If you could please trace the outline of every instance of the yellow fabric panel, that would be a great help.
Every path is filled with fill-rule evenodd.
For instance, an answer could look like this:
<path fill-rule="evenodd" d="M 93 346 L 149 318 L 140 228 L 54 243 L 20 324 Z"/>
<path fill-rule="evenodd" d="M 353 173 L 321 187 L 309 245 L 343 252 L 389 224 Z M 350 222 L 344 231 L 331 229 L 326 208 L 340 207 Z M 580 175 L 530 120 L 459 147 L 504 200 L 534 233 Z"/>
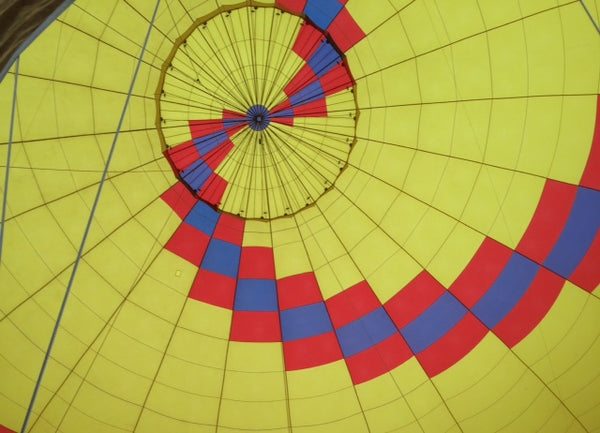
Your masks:
<path fill-rule="evenodd" d="M 51 214 L 47 208 L 41 207 L 22 215 L 17 219 L 7 221 L 5 226 L 3 252 L 3 264 L 28 292 L 39 287 L 66 267 L 71 264 L 76 254 L 75 246 L 67 239 L 57 221 L 53 219 Z M 37 269 L 34 274 L 31 269 Z"/>
<path fill-rule="evenodd" d="M 72 428 L 76 425 L 85 425 L 89 432 L 119 431 L 120 429 L 131 430 L 135 424 L 140 408 L 136 405 L 124 400 L 115 398 L 96 387 L 88 383 L 84 382 L 79 390 L 77 397 L 73 405 L 74 409 L 69 412 L 69 415 L 65 421 L 65 428 Z"/>
<path fill-rule="evenodd" d="M 488 100 L 459 102 L 454 115 L 452 150 L 451 155 L 455 157 L 479 162 L 483 160 L 485 153 L 485 144 L 488 135 L 490 119 L 490 111 L 494 102 Z"/>
<path fill-rule="evenodd" d="M 197 388 L 192 392 L 165 385 L 157 377 L 158 381 L 154 383 L 152 389 L 149 394 L 146 404 L 146 411 L 169 417 L 171 421 L 178 420 L 196 424 L 212 425 L 216 422 L 215 415 L 218 411 L 219 401 L 219 396 L 208 396 L 205 392 L 199 393 Z M 195 379 L 191 376 L 188 380 L 192 381 Z"/>
<path fill-rule="evenodd" d="M 449 48 L 444 50 L 444 55 L 451 63 L 451 68 L 456 85 L 458 95 L 460 100 L 467 99 L 487 98 L 491 93 L 492 80 L 490 74 L 489 51 L 486 34 L 474 36 L 454 44 Z"/>
<path fill-rule="evenodd" d="M 397 197 L 400 193 L 397 189 L 373 176 L 370 175 L 363 171 L 359 171 L 352 167 L 348 167 L 343 176 L 339 177 L 336 183 L 336 188 L 342 191 L 346 197 L 372 219 L 375 223 L 379 223 L 385 214 L 389 206 Z"/>
<path fill-rule="evenodd" d="M 367 279 L 368 282 L 382 304 L 386 302 L 396 294 L 398 290 L 404 287 L 421 272 L 423 268 L 410 256 L 403 250 L 399 249 L 390 257 L 379 265 Z"/>
<path fill-rule="evenodd" d="M 394 8 L 391 4 L 386 4 L 378 5 L 379 7 L 370 6 L 359 0 L 349 0 L 346 4 L 346 8 L 352 17 L 354 17 L 357 23 L 362 30 L 371 37 L 374 36 L 371 32 L 377 28 L 381 28 L 383 24 L 387 22 L 390 18 L 396 12 Z"/>
<path fill-rule="evenodd" d="M 526 45 L 524 41 L 523 28 L 521 22 L 517 22 L 502 26 L 487 33 L 490 54 L 491 76 L 494 77 L 492 84 L 492 94 L 498 97 L 523 96 L 528 94 L 527 83 L 527 56 Z"/>
<path fill-rule="evenodd" d="M 380 144 L 371 142 L 367 144 L 369 153 L 373 152 L 372 172 L 382 181 L 398 189 L 403 189 L 407 176 L 416 153 L 414 150 L 400 146 L 388 144 Z M 361 160 L 361 168 L 366 164 Z M 370 154 L 368 157 L 371 158 Z"/>
<path fill-rule="evenodd" d="M 189 330 L 181 326 L 176 329 L 170 341 L 168 351 L 168 356 L 164 361 L 169 365 L 179 365 L 188 364 L 189 372 L 194 376 L 195 380 L 210 374 L 210 370 L 215 377 L 214 380 L 207 381 L 206 391 L 209 396 L 213 392 L 217 392 L 216 383 L 216 378 L 222 376 L 220 373 L 224 367 L 227 350 L 227 341 L 224 339 Z M 183 384 L 184 378 L 184 374 L 188 369 L 179 371 L 172 368 L 167 368 L 159 374 L 166 376 L 164 381 L 170 383 L 174 382 Z M 190 383 L 185 386 L 181 386 L 182 389 L 191 388 L 193 383 L 192 377 Z M 211 386 L 207 386 L 210 382 Z"/>
<path fill-rule="evenodd" d="M 283 432 L 288 431 L 287 426 L 288 424 L 286 412 L 286 405 L 285 401 L 271 402 L 247 402 L 223 399 L 221 402 L 220 414 L 218 424 L 220 427 L 217 431 L 270 431 Z"/>
<path fill-rule="evenodd" d="M 443 156 L 432 154 L 425 152 L 416 152 L 414 158 L 412 159 L 409 171 L 404 188 L 405 192 L 419 199 L 426 203 L 431 203 L 438 187 L 445 169 L 448 164 L 449 158 Z"/>
<path fill-rule="evenodd" d="M 356 415 L 356 417 L 351 425 L 360 432 L 365 423 L 357 397 L 354 388 L 350 387 L 342 390 L 305 399 L 295 399 L 290 397 L 289 403 L 292 425 L 300 427 L 305 426 L 309 426 L 313 429 L 319 425 L 323 430 L 326 425 L 331 425 Z M 333 426 L 332 431 L 337 431 L 340 429 Z M 362 417 L 362 423 L 359 421 Z"/>
<path fill-rule="evenodd" d="M 231 341 L 229 344 L 229 350 L 227 360 L 227 369 L 248 372 L 270 372 L 275 371 L 279 372 L 284 370 L 283 359 L 283 355 L 281 343 L 248 343 Z"/>
<path fill-rule="evenodd" d="M 374 273 L 381 264 L 394 255 L 399 246 L 384 232 L 380 229 L 375 229 L 362 240 L 350 251 L 350 255 L 363 276 L 367 279 Z"/>
<path fill-rule="evenodd" d="M 443 170 L 439 183 L 437 186 L 433 197 L 431 203 L 434 208 L 438 209 L 456 219 L 460 220 L 461 216 L 470 197 L 473 185 L 480 172 L 481 166 L 475 163 L 469 162 L 459 159 L 449 159 Z"/>
<path fill-rule="evenodd" d="M 429 152 L 438 155 L 452 155 L 455 146 L 461 146 L 463 143 L 456 143 L 453 135 L 456 129 L 456 114 L 459 104 L 453 103 L 437 103 L 433 104 L 427 104 L 419 107 L 418 130 L 418 140 L 415 144 L 415 147 L 425 152 Z"/>
<path fill-rule="evenodd" d="M 218 307 L 191 299 L 188 299 L 182 313 L 179 323 L 180 326 L 191 330 L 200 334 L 204 334 L 222 339 L 228 339 L 231 322 L 231 318 L 232 314 L 231 310 Z"/>
<path fill-rule="evenodd" d="M 312 268 L 306 252 L 305 247 L 301 241 L 297 241 L 295 242 L 275 247 L 274 250 L 276 277 L 279 279 L 298 274 L 312 271 Z"/>
<path fill-rule="evenodd" d="M 454 227 L 444 242 L 439 248 L 426 267 L 429 273 L 445 287 L 449 287 L 461 273 L 469 263 L 480 246 L 484 239 L 483 235 L 473 230 L 462 224 L 458 223 Z"/>
<path fill-rule="evenodd" d="M 325 300 L 330 298 L 341 292 L 348 287 L 343 287 L 331 265 L 326 264 L 322 266 L 314 269 L 314 273 L 322 296 Z"/>
<path fill-rule="evenodd" d="M 598 327 L 600 304 L 597 299 L 567 281 L 554 305 L 537 327 L 521 342 L 515 347 L 515 351 L 566 405 L 570 410 L 584 422 L 587 429 L 592 430 L 598 427 L 598 420 L 590 410 L 600 404 L 600 398 L 596 391 L 599 381 L 595 372 L 600 361 L 600 343 Z"/>
<path fill-rule="evenodd" d="M 589 155 L 589 146 L 591 145 L 594 132 L 594 122 L 582 122 L 581 119 L 593 119 L 595 113 L 596 97 L 588 97 L 583 104 L 579 98 L 565 98 L 563 105 L 562 120 L 560 133 L 557 147 L 551 169 L 548 177 L 570 183 L 579 183 Z M 573 146 L 573 143 L 581 143 L 581 146 Z"/>
<path fill-rule="evenodd" d="M 427 205 L 407 194 L 401 194 L 392 204 L 382 221 L 379 225 L 397 241 L 404 244 L 424 217 L 428 209 Z"/>
<path fill-rule="evenodd" d="M 299 229 L 312 266 L 315 270 L 327 264 L 333 260 L 346 254 L 343 246 L 336 234 L 328 224 L 326 220 L 317 207 L 311 207 L 301 213 L 296 215 L 294 220 L 298 222 Z"/>
<path fill-rule="evenodd" d="M 365 416 L 370 430 L 377 432 L 392 431 L 400 433 L 412 433 L 423 432 L 422 428 L 414 417 L 404 399 L 400 398 L 396 400 L 388 403 L 371 409 L 364 409 Z"/>
<path fill-rule="evenodd" d="M 274 250 L 275 269 L 277 278 L 283 278 L 288 276 L 312 271 L 311 262 L 308 255 L 306 246 L 296 221 L 293 217 L 287 217 L 285 218 L 279 218 L 271 221 L 271 228 Z"/>
<path fill-rule="evenodd" d="M 268 221 L 252 220 L 245 220 L 245 226 L 242 245 L 249 247 L 272 247 L 272 242 L 270 230 L 270 224 Z"/>
<path fill-rule="evenodd" d="M 426 267 L 442 246 L 447 240 L 457 223 L 456 221 L 430 207 L 425 213 L 419 223 L 414 229 L 408 239 L 402 245 L 407 252 L 412 257 L 422 266 Z"/>
<path fill-rule="evenodd" d="M 343 360 L 307 369 L 287 371 L 288 390 L 290 399 L 309 400 L 313 397 L 321 395 L 326 395 L 341 391 L 352 386 L 352 383 L 345 363 Z"/>
<path fill-rule="evenodd" d="M 408 41 L 416 56 L 433 50 L 448 43 L 447 35 L 444 29 L 444 23 L 441 19 L 440 15 L 436 12 L 436 4 L 432 1 L 422 1 L 418 2 L 410 2 L 406 7 L 402 9 L 399 15 L 408 37 Z"/>
<path fill-rule="evenodd" d="M 364 276 L 360 272 L 356 265 L 350 256 L 344 255 L 334 260 L 330 263 L 330 267 L 337 282 L 339 283 L 341 291 L 346 289 L 364 280 Z M 323 292 L 323 297 L 326 299 L 335 294 L 330 290 L 325 287 L 321 288 L 321 281 L 318 277 L 319 285 Z"/>
<path fill-rule="evenodd" d="M 379 71 L 384 68 L 394 65 L 413 56 L 413 53 L 407 40 L 407 36 L 399 19 L 395 16 L 390 16 L 391 4 L 375 8 L 367 4 L 355 0 L 346 6 L 350 12 L 354 9 L 368 10 L 370 12 L 357 15 L 353 15 L 359 25 L 369 36 L 360 41 L 346 53 L 349 62 L 357 78 Z M 362 26 L 362 20 L 381 20 L 384 15 L 387 19 L 375 27 L 367 21 L 366 28 Z M 380 15 L 377 18 L 371 16 L 376 14 Z M 393 39 L 394 43 L 390 43 Z"/>
<path fill-rule="evenodd" d="M 424 103 L 444 101 L 450 101 L 458 99 L 456 84 L 457 77 L 454 75 L 453 66 L 444 50 L 437 50 L 416 58 L 416 66 L 421 98 Z"/>
<path fill-rule="evenodd" d="M 562 14 L 560 9 L 540 14 L 523 21 L 523 30 L 527 48 L 527 66 L 529 76 L 537 78 L 528 82 L 528 94 L 553 94 L 563 91 L 565 82 L 564 71 L 564 50 L 557 49 L 548 51 L 548 46 L 560 47 L 563 43 L 563 35 L 558 31 L 549 31 L 549 29 L 561 29 Z"/>
<path fill-rule="evenodd" d="M 358 433 L 365 433 L 369 432 L 364 416 L 361 414 L 357 414 L 343 419 L 318 425 L 300 426 L 294 426 L 294 431 L 310 433 L 344 433 L 350 431 Z"/>
<path fill-rule="evenodd" d="M 219 425 L 232 428 L 253 429 L 261 429 L 282 428 L 288 425 L 285 391 L 285 377 L 283 361 L 283 351 L 281 343 L 250 343 L 230 342 L 227 360 L 219 418 Z"/>
<path fill-rule="evenodd" d="M 500 4 L 492 0 L 480 0 L 478 3 L 487 29 L 494 28 L 512 21 L 517 20 L 522 17 L 522 11 L 521 2 L 518 0 L 509 0 Z"/>
<path fill-rule="evenodd" d="M 569 426 L 574 420 L 572 416 L 557 398 L 522 361 L 511 352 L 492 334 L 488 334 L 478 346 L 452 367 L 433 379 L 449 407 L 455 415 L 464 431 L 496 431 L 497 426 L 502 426 L 508 431 L 537 431 L 546 425 L 547 421 L 552 417 L 556 423 L 553 428 L 558 425 Z"/>
<path fill-rule="evenodd" d="M 489 233 L 491 237 L 504 243 L 511 248 L 515 248 L 518 244 L 529 224 L 535 212 L 539 198 L 544 188 L 544 180 L 537 177 L 523 175 L 517 172 L 514 175 L 503 199 L 500 217 L 496 220 Z"/>
<path fill-rule="evenodd" d="M 328 222 L 346 250 L 351 250 L 372 230 L 377 226 L 357 207 L 344 196 L 340 196 L 333 199 L 330 207 L 325 197 L 318 204 Z M 337 196 L 337 188 L 327 195 L 327 199 Z"/>
<path fill-rule="evenodd" d="M 471 196 L 464 211 L 461 221 L 486 235 L 489 233 L 494 224 L 503 224 L 498 226 L 497 231 L 500 235 L 504 235 L 502 239 L 496 239 L 502 242 L 507 238 L 506 226 L 509 222 L 502 213 L 502 204 L 510 187 L 515 174 L 512 171 L 502 170 L 487 166 L 482 166 L 476 181 L 474 184 Z M 505 232 L 500 232 L 500 228 L 504 228 Z M 508 238 L 508 242 L 513 241 Z"/>
<path fill-rule="evenodd" d="M 516 167 L 520 151 L 523 145 L 523 128 L 527 111 L 528 99 L 520 98 L 522 99 L 510 99 L 495 101 L 492 106 L 491 119 L 489 133 L 486 143 L 485 163 L 509 169 L 513 169 Z"/>
<path fill-rule="evenodd" d="M 456 41 L 479 33 L 485 30 L 480 11 L 477 0 L 461 0 L 457 1 L 449 0 L 438 0 L 430 2 L 435 9 L 434 13 L 438 13 L 444 24 L 445 32 L 447 33 L 449 41 Z"/>
<path fill-rule="evenodd" d="M 421 429 L 426 432 L 434 432 L 439 430 L 446 431 L 453 431 L 456 424 L 453 417 L 431 382 L 427 381 L 404 396 L 412 412 L 419 422 Z"/>
<path fill-rule="evenodd" d="M 214 433 L 215 429 L 214 425 L 212 423 L 208 425 L 196 424 L 173 418 L 153 411 L 145 408 L 142 412 L 136 431 L 140 433 L 153 433 L 157 431 L 175 431 L 183 433 Z M 198 408 L 194 406 L 193 410 L 198 410 Z"/>
<path fill-rule="evenodd" d="M 152 378 L 155 374 L 171 334 L 173 325 L 166 322 L 130 303 L 126 302 L 120 310 L 112 328 L 103 344 L 101 353 L 108 359 L 113 361 L 125 368 L 142 376 Z"/>
<path fill-rule="evenodd" d="M 526 100 L 523 116 L 516 124 L 523 125 L 522 135 L 523 139 L 518 151 L 516 169 L 541 176 L 548 176 L 554 157 L 554 151 L 558 143 L 564 107 L 563 102 L 566 97 L 545 97 L 543 98 L 530 98 Z M 498 144 L 499 146 L 506 145 L 507 141 Z M 510 124 L 505 123 L 504 127 L 508 128 Z"/>

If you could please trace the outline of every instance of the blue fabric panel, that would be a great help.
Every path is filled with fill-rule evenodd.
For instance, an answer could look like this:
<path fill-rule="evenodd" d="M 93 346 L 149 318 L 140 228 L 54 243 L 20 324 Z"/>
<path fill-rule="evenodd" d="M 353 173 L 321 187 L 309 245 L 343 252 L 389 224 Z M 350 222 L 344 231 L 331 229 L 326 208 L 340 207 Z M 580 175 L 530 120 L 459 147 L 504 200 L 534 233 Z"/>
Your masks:
<path fill-rule="evenodd" d="M 383 308 L 383 306 L 366 315 L 336 330 L 339 342 L 345 357 L 348 357 L 368 349 L 385 340 L 397 332 L 397 329 Z"/>
<path fill-rule="evenodd" d="M 278 304 L 275 280 L 249 279 L 238 280 L 235 298 L 235 310 L 240 311 L 255 311 L 259 312 L 278 311 Z"/>
<path fill-rule="evenodd" d="M 520 300 L 533 281 L 539 270 L 539 265 L 534 262 L 515 252 L 498 278 L 486 293 L 471 310 L 489 329 L 493 329 L 516 305 Z"/>
<path fill-rule="evenodd" d="M 327 30 L 331 23 L 343 8 L 343 6 L 338 0 L 308 0 L 304 10 L 304 12 L 312 22 L 313 22 L 322 30 Z"/>
<path fill-rule="evenodd" d="M 289 98 L 293 107 L 306 104 L 325 97 L 322 87 L 320 83 L 317 81 L 310 84 Z"/>
<path fill-rule="evenodd" d="M 241 251 L 241 247 L 228 242 L 212 238 L 210 242 L 200 268 L 233 278 L 237 278 Z"/>
<path fill-rule="evenodd" d="M 583 187 L 579 187 L 570 215 L 560 236 L 554 247 L 544 263 L 546 267 L 563 277 L 567 280 L 575 270 L 589 249 L 600 227 L 600 192 Z"/>
<path fill-rule="evenodd" d="M 274 113 L 275 114 L 271 114 L 271 117 L 276 119 L 279 118 L 290 118 L 294 117 L 294 113 L 292 108 L 284 110 Z"/>
<path fill-rule="evenodd" d="M 198 152 L 202 156 L 204 156 L 221 144 L 230 139 L 224 129 L 216 132 L 200 137 L 194 139 L 193 142 Z"/>
<path fill-rule="evenodd" d="M 446 292 L 435 302 L 417 318 L 403 328 L 401 332 L 415 355 L 426 349 L 446 334 L 464 317 L 467 312 L 466 308 L 450 293 Z"/>
<path fill-rule="evenodd" d="M 226 129 L 239 125 L 247 121 L 246 120 L 245 118 L 240 118 L 242 119 L 223 119 L 223 124 Z"/>
<path fill-rule="evenodd" d="M 195 191 L 201 189 L 213 173 L 213 170 L 202 160 L 197 160 L 191 165 L 180 173 L 181 176 L 186 183 Z"/>
<path fill-rule="evenodd" d="M 319 78 L 323 76 L 342 60 L 340 56 L 333 46 L 324 40 L 307 62 L 312 70 Z"/>
<path fill-rule="evenodd" d="M 324 303 L 322 302 L 283 311 L 280 313 L 282 330 L 283 337 L 283 341 L 291 341 L 323 334 L 332 331 L 333 329 L 327 310 Z"/>
<path fill-rule="evenodd" d="M 219 218 L 219 214 L 211 207 L 202 201 L 198 201 L 187 216 L 184 221 L 189 224 L 198 229 L 207 235 L 211 237 L 213 233 Z"/>

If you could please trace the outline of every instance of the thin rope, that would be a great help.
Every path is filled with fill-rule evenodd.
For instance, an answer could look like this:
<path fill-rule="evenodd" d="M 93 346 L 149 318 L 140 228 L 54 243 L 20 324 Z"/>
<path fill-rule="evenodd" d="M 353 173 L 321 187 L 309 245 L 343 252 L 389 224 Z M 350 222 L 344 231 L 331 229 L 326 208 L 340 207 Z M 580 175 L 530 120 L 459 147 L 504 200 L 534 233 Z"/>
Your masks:
<path fill-rule="evenodd" d="M 600 35 L 600 27 L 598 23 L 595 20 L 590 11 L 587 7 L 583 0 L 579 0 L 579 1 L 583 7 L 588 16 L 594 25 L 596 29 L 596 30 Z"/>
<path fill-rule="evenodd" d="M 15 118 L 19 70 L 19 57 L 17 57 L 15 61 L 15 73 L 11 114 L 7 155 L 7 159 L 5 171 L 5 176 L 2 209 L 2 214 L 0 226 L 0 263 L 1 265 L 2 257 L 4 236 L 6 217 L 6 213 L 8 194 L 9 177 L 13 138 Z"/>
<path fill-rule="evenodd" d="M 25 433 L 41 384 L 57 334 L 74 281 L 76 274 L 85 246 L 88 235 L 90 230 L 105 181 L 107 177 L 110 164 L 113 156 L 120 131 L 122 127 L 129 103 L 149 38 L 152 29 L 155 21 L 161 0 L 157 0 L 153 14 L 135 70 L 117 128 L 106 163 L 93 205 L 89 216 L 82 240 L 69 281 L 54 328 L 40 371 L 30 403 L 22 426 L 21 433 Z"/>

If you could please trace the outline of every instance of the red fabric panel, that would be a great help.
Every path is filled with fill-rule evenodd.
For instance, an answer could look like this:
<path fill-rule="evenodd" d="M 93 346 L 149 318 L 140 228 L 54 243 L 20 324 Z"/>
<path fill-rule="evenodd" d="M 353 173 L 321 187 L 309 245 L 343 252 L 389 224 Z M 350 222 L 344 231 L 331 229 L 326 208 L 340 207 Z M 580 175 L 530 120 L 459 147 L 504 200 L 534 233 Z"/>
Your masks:
<path fill-rule="evenodd" d="M 366 281 L 363 281 L 334 296 L 326 301 L 326 305 L 329 312 L 332 323 L 337 330 L 347 324 L 352 322 L 381 307 L 381 304 Z"/>
<path fill-rule="evenodd" d="M 198 194 L 202 199 L 210 204 L 217 206 L 220 204 L 225 191 L 227 188 L 228 184 L 225 180 L 215 173 L 212 173 L 210 177 L 207 180 Z"/>
<path fill-rule="evenodd" d="M 570 281 L 589 292 L 593 292 L 600 283 L 600 231 L 597 232 L 593 242 L 588 251 L 581 262 L 569 278 Z"/>
<path fill-rule="evenodd" d="M 276 117 L 278 113 L 282 113 L 280 112 L 293 108 L 289 99 L 287 99 L 281 103 L 270 110 L 270 114 L 274 117 Z"/>
<path fill-rule="evenodd" d="M 577 187 L 560 182 L 548 180 L 545 185 L 543 192 L 533 217 L 516 250 L 523 255 L 540 264 L 544 262 L 559 238 L 568 219 L 574 202 L 577 191 Z"/>
<path fill-rule="evenodd" d="M 166 249 L 183 258 L 196 266 L 200 266 L 201 263 L 210 239 L 207 235 L 188 224 L 183 222 L 175 232 L 166 245 Z"/>
<path fill-rule="evenodd" d="M 242 219 L 229 214 L 221 214 L 213 234 L 213 238 L 229 242 L 236 245 L 241 246 L 243 239 L 245 224 L 245 220 Z"/>
<path fill-rule="evenodd" d="M 456 296 L 456 298 L 468 308 L 472 308 L 487 291 L 496 280 L 505 267 L 513 253 L 510 249 L 494 240 L 486 238 L 472 259 L 457 279 L 448 290 Z"/>
<path fill-rule="evenodd" d="M 598 95 L 597 100 L 596 122 L 595 127 L 595 131 L 588 160 L 580 185 L 596 190 L 600 190 L 600 95 Z"/>
<path fill-rule="evenodd" d="M 242 247 L 238 279 L 266 279 L 275 280 L 275 275 L 273 249 L 269 247 Z"/>
<path fill-rule="evenodd" d="M 205 120 L 201 120 L 189 121 L 189 125 L 192 137 L 195 138 L 202 137 L 210 134 L 215 133 L 223 129 L 223 124 L 221 119 L 209 119 Z"/>
<path fill-rule="evenodd" d="M 284 9 L 293 13 L 300 14 L 303 12 L 307 2 L 307 0 L 276 0 L 276 4 Z"/>
<path fill-rule="evenodd" d="M 334 332 L 327 333 L 311 337 L 283 343 L 284 356 L 285 360 L 286 370 L 290 371 L 318 366 L 337 361 L 344 358 Z"/>
<path fill-rule="evenodd" d="M 234 311 L 233 315 L 230 339 L 233 341 L 250 342 L 277 342 L 281 341 L 279 312 L 264 312 L 242 311 Z"/>
<path fill-rule="evenodd" d="M 488 330 L 477 318 L 468 312 L 462 320 L 451 330 L 444 336 L 422 352 L 417 357 L 428 376 L 433 377 L 449 368 L 455 364 L 472 350 L 485 336 Z"/>
<path fill-rule="evenodd" d="M 446 292 L 445 288 L 426 271 L 423 271 L 384 305 L 388 314 L 395 324 L 398 329 L 401 329 L 420 315 Z"/>
<path fill-rule="evenodd" d="M 320 79 L 320 83 L 326 96 L 331 95 L 354 86 L 354 82 L 344 64 L 339 64 L 335 66 Z"/>
<path fill-rule="evenodd" d="M 293 47 L 293 51 L 305 60 L 308 60 L 316 50 L 324 38 L 323 34 L 317 29 L 311 25 L 305 24 L 301 28 L 298 34 L 297 38 Z"/>
<path fill-rule="evenodd" d="M 236 280 L 227 276 L 202 269 L 199 270 L 190 291 L 189 297 L 209 304 L 232 310 L 233 306 L 236 286 Z"/>
<path fill-rule="evenodd" d="M 293 109 L 294 115 L 296 117 L 326 117 L 328 113 L 326 103 L 324 98 L 323 98 L 298 106 Z"/>
<path fill-rule="evenodd" d="M 176 172 L 181 172 L 200 159 L 201 157 L 192 141 L 188 141 L 165 151 L 167 157 Z"/>
<path fill-rule="evenodd" d="M 226 157 L 233 149 L 234 147 L 233 143 L 229 139 L 208 153 L 203 159 L 210 168 L 214 171 L 216 170 Z"/>
<path fill-rule="evenodd" d="M 197 199 L 192 194 L 181 182 L 177 182 L 176 184 L 164 193 L 162 194 L 161 199 L 171 207 L 179 217 L 183 220 L 188 214 L 197 202 Z"/>
<path fill-rule="evenodd" d="M 410 359 L 413 355 L 409 347 L 400 334 L 394 334 L 389 338 L 370 348 L 351 357 L 346 360 L 350 374 L 355 385 L 365 382 L 390 371 L 401 364 Z"/>
<path fill-rule="evenodd" d="M 322 296 L 314 273 L 310 272 L 284 278 L 277 281 L 278 299 L 280 311 L 304 306 L 323 301 Z"/>
<path fill-rule="evenodd" d="M 330 25 L 328 31 L 337 46 L 342 52 L 346 52 L 363 39 L 366 35 L 353 18 L 346 8 L 343 8 Z M 343 0 L 342 3 L 346 3 Z"/>
<path fill-rule="evenodd" d="M 286 86 L 284 89 L 285 94 L 290 97 L 297 93 L 308 85 L 316 81 L 317 81 L 317 77 L 309 65 L 310 64 L 305 64 L 303 67 Z"/>
<path fill-rule="evenodd" d="M 563 278 L 542 267 L 535 278 L 531 285 L 518 303 L 493 330 L 496 335 L 509 347 L 513 347 L 525 337 L 534 329 L 547 313 L 560 293 L 565 281 Z"/>

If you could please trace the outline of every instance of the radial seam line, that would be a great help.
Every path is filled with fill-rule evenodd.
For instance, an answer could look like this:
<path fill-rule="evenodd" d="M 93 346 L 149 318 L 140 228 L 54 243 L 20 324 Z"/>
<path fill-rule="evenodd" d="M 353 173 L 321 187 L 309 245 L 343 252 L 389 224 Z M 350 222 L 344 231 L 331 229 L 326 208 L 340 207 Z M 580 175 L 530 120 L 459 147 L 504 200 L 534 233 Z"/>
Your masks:
<path fill-rule="evenodd" d="M 4 235 L 6 219 L 6 213 L 8 194 L 9 174 L 12 149 L 14 128 L 17 96 L 19 69 L 19 61 L 20 57 L 17 57 L 15 61 L 15 74 L 13 92 L 13 97 L 11 111 L 11 117 L 9 131 L 9 135 L 6 165 L 2 207 L 2 214 L 0 226 L 0 265 L 2 262 L 2 258 Z"/>
<path fill-rule="evenodd" d="M 43 378 L 65 309 L 73 284 L 91 226 L 108 172 L 109 168 L 116 146 L 120 132 L 139 71 L 148 42 L 157 14 L 161 0 L 157 0 L 153 15 L 140 53 L 124 105 L 115 134 L 96 195 L 86 226 L 81 243 L 67 287 L 44 358 L 29 406 L 21 429 L 21 433 L 25 433 L 35 402 Z"/>

